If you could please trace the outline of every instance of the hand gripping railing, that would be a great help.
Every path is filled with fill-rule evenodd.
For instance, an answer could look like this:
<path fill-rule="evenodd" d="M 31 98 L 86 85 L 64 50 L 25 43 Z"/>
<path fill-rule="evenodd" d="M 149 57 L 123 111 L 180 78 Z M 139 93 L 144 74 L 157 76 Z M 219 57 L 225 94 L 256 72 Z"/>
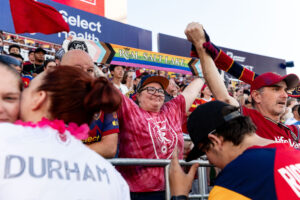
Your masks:
<path fill-rule="evenodd" d="M 113 159 L 108 159 L 108 161 L 112 164 L 116 166 L 148 166 L 159 167 L 163 167 L 165 168 L 164 172 L 165 176 L 166 190 L 166 200 L 170 200 L 170 190 L 169 175 L 168 170 L 169 172 L 169 165 L 171 161 L 172 160 L 166 159 L 145 159 L 125 158 L 117 158 Z M 206 172 L 206 168 L 204 167 L 208 167 L 212 166 L 206 161 L 202 160 L 198 159 L 200 160 L 195 160 L 190 162 L 186 162 L 182 160 L 179 161 L 180 165 L 185 166 L 193 165 L 195 163 L 199 163 L 200 165 L 198 169 L 198 176 L 199 182 L 198 180 L 199 185 L 198 185 L 200 193 L 201 194 L 190 194 L 189 197 L 191 199 L 199 198 L 203 199 L 207 199 L 208 197 L 208 190 Z"/>

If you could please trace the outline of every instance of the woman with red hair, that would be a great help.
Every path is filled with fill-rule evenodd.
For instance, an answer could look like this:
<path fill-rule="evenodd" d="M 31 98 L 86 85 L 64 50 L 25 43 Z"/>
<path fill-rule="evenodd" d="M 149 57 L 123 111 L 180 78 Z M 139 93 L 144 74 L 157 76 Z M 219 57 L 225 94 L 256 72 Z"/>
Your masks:
<path fill-rule="evenodd" d="M 86 123 L 90 123 L 95 113 L 101 110 L 109 112 L 117 111 L 121 101 L 121 96 L 111 83 L 105 78 L 94 79 L 81 69 L 66 66 L 53 68 L 40 74 L 30 82 L 29 86 L 22 94 L 20 114 L 21 121 L 17 121 L 16 124 L 6 123 L 0 124 L 0 170 L 4 173 L 0 178 L 0 199 L 97 199 L 129 199 L 129 192 L 127 184 L 117 171 L 103 158 L 85 146 L 80 140 L 87 136 L 89 129 Z M 19 192 L 14 192 L 17 187 Z"/>

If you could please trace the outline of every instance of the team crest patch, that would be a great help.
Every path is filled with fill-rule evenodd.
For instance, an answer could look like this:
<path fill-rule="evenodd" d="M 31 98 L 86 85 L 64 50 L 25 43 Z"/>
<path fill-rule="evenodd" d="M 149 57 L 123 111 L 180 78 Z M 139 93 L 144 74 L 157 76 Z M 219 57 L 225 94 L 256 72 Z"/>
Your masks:
<path fill-rule="evenodd" d="M 148 119 L 148 126 L 153 145 L 155 154 L 158 159 L 167 159 L 171 158 L 174 149 L 177 144 L 178 140 L 177 134 L 170 125 L 168 121 L 167 120 L 163 121 L 153 122 L 153 120 L 152 119 Z M 173 149 L 172 150 L 172 151 L 169 150 Z"/>
<path fill-rule="evenodd" d="M 70 137 L 66 134 L 65 133 L 63 134 L 57 133 L 56 136 L 57 140 L 60 144 L 69 145 L 70 141 Z"/>

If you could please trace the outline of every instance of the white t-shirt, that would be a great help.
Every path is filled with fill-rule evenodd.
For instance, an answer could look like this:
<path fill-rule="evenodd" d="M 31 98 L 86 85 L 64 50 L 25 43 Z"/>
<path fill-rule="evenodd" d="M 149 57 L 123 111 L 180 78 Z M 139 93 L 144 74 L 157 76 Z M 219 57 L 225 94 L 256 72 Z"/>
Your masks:
<path fill-rule="evenodd" d="M 59 134 L 58 131 L 50 127 L 32 127 L 2 123 L 0 126 L 0 199 L 45 200 L 118 200 L 122 199 L 129 200 L 130 198 L 128 185 L 121 176 L 109 162 L 99 155 L 91 150 L 74 137 L 67 131 L 63 134 Z"/>
<path fill-rule="evenodd" d="M 126 95 L 129 91 L 126 85 L 122 84 L 120 84 L 120 86 L 114 83 L 113 84 L 114 86 L 121 91 L 122 94 Z"/>

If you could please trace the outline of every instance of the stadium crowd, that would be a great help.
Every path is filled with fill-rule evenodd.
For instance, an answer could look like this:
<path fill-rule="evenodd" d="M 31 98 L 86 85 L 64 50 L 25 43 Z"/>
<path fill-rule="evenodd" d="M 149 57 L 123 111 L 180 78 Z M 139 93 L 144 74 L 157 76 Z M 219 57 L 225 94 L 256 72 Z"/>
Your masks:
<path fill-rule="evenodd" d="M 11 157 L 6 160 L 9 167 L 12 159 L 18 159 L 20 163 L 25 163 L 24 158 L 40 148 L 46 148 L 45 155 L 40 155 L 48 164 L 48 176 L 60 179 L 70 179 L 70 175 L 62 175 L 58 168 L 69 168 L 68 163 L 60 164 L 68 157 L 80 167 L 69 171 L 78 175 L 77 180 L 91 180 L 91 184 L 75 184 L 64 192 L 73 192 L 73 196 L 81 197 L 80 188 L 91 187 L 89 197 L 104 199 L 130 199 L 134 200 L 165 199 L 165 179 L 163 167 L 121 166 L 116 168 L 118 172 L 102 158 L 131 158 L 172 159 L 170 176 L 172 199 L 187 199 L 198 166 L 194 164 L 189 173 L 185 174 L 179 166 L 177 159 L 197 159 L 205 153 L 211 163 L 222 170 L 215 182 L 208 179 L 213 187 L 210 198 L 216 199 L 237 197 L 241 199 L 282 199 L 283 191 L 292 199 L 300 193 L 295 193 L 295 187 L 299 188 L 299 158 L 289 154 L 298 155 L 299 141 L 300 107 L 297 99 L 288 97 L 287 91 L 299 85 L 299 78 L 293 74 L 282 76 L 269 72 L 257 76 L 250 85 L 234 79 L 226 85 L 217 70 L 222 60 L 215 63 L 216 59 L 205 47 L 210 45 L 201 24 L 191 22 L 185 31 L 187 38 L 194 46 L 201 63 L 204 77 L 100 63 L 94 63 L 88 52 L 78 49 L 69 50 L 62 55 L 57 53 L 61 45 L 54 45 L 46 49 L 37 44 L 30 45 L 5 33 L 0 33 L 0 72 L 2 77 L 0 87 L 1 103 L 0 122 L 8 122 L 0 125 L 0 132 L 10 132 L 0 138 L 2 150 L 9 153 L 22 152 L 23 157 Z M 35 197 L 44 197 L 55 199 L 55 195 L 48 192 L 37 182 L 31 183 L 23 177 L 22 181 L 7 182 L 6 192 L 0 186 L 0 196 L 18 200 L 19 195 L 29 195 L 30 189 L 24 188 L 25 183 L 31 188 L 40 188 L 40 193 Z M 73 145 L 61 147 L 53 142 L 50 136 L 57 131 L 62 143 L 68 141 Z M 22 176 L 6 169 L 5 179 L 14 180 L 12 176 Z M 115 188 L 105 186 L 102 176 L 106 175 Z M 274 154 L 276 154 L 276 168 L 282 177 L 276 176 L 276 180 L 271 180 L 275 174 Z M 106 193 L 101 197 L 96 191 L 98 187 L 106 187 Z M 268 198 L 262 192 L 262 185 L 273 185 L 264 191 L 270 191 Z M 9 194 L 13 187 L 23 188 L 19 194 Z M 58 148 L 57 152 L 65 152 L 66 156 L 51 153 L 51 148 Z M 60 167 L 51 170 L 51 157 Z M 253 186 L 257 180 L 261 182 L 247 191 L 245 184 Z M 190 135 L 192 142 L 184 141 L 183 135 Z M 30 170 L 29 177 L 43 177 L 35 174 Z M 105 169 L 92 171 L 88 166 Z M 16 136 L 25 140 L 12 142 Z M 59 186 L 63 188 L 68 186 L 57 182 Z M 42 135 L 41 132 L 47 132 L 48 137 Z M 292 170 L 284 166 L 295 166 Z M 225 59 L 223 65 L 229 64 Z M 24 49 L 28 53 L 24 57 Z M 258 169 L 255 174 L 253 167 Z M 80 169 L 84 175 L 79 175 Z M 103 164 L 98 167 L 97 162 Z M 286 155 L 286 160 L 281 158 Z"/>

